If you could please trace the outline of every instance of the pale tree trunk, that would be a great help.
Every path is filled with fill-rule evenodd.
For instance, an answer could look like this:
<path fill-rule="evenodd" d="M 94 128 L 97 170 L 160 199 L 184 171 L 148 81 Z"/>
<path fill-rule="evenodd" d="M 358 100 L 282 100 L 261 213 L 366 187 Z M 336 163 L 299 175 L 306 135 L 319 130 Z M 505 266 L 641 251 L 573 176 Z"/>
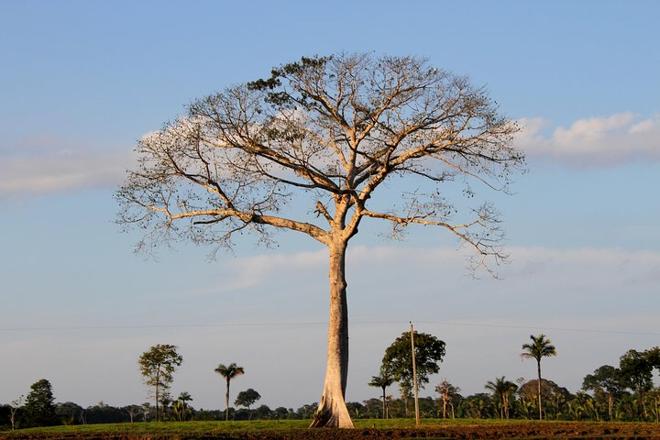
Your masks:
<path fill-rule="evenodd" d="M 347 241 L 336 239 L 328 245 L 329 254 L 330 308 L 328 327 L 327 363 L 323 391 L 316 413 L 310 427 L 329 427 L 350 428 L 354 427 L 345 403 L 345 394 L 347 379 L 349 349 L 348 330 L 348 319 L 345 272 L 345 260 Z"/>
<path fill-rule="evenodd" d="M 539 420 L 543 420 L 542 409 L 542 399 L 541 395 L 542 391 L 541 380 L 541 365 L 540 360 L 537 360 L 538 383 L 538 400 L 539 416 Z"/>
<path fill-rule="evenodd" d="M 613 397 L 611 393 L 608 393 L 608 420 L 611 421 L 612 421 L 613 417 Z"/>

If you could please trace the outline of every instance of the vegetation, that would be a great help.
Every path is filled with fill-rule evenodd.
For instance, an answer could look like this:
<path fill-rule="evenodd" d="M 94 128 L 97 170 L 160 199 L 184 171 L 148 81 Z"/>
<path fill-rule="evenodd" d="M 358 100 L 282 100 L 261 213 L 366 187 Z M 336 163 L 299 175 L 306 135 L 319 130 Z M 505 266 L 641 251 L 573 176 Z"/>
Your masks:
<path fill-rule="evenodd" d="M 213 370 L 224 378 L 226 382 L 225 407 L 225 420 L 229 420 L 230 384 L 231 380 L 240 375 L 244 375 L 244 368 L 239 366 L 235 363 L 232 363 L 226 366 L 223 364 L 219 364 L 217 368 Z"/>
<path fill-rule="evenodd" d="M 265 405 L 251 408 L 261 395 L 250 388 L 241 392 L 236 399 L 236 404 L 245 408 L 224 411 L 197 409 L 190 405 L 194 398 L 184 391 L 176 400 L 161 399 L 159 409 L 148 403 L 114 407 L 101 402 L 85 408 L 72 402 L 55 403 L 50 381 L 43 379 L 34 384 L 22 407 L 19 399 L 8 405 L 0 405 L 0 429 L 11 430 L 12 426 L 21 431 L 32 426 L 65 425 L 94 425 L 106 423 L 124 423 L 139 425 L 135 430 L 168 425 L 177 426 L 212 426 L 178 424 L 184 421 L 255 420 L 254 426 L 304 427 L 313 417 L 319 403 L 306 404 L 296 409 L 283 407 L 271 408 Z M 659 346 L 643 351 L 630 350 L 622 355 L 618 367 L 603 365 L 584 377 L 582 390 L 573 393 L 547 379 L 541 379 L 540 383 L 544 399 L 543 408 L 545 419 L 557 421 L 635 421 L 660 422 L 660 388 L 653 386 L 653 371 L 660 371 L 658 360 Z M 420 410 L 422 418 L 431 419 L 437 417 L 465 420 L 509 419 L 530 420 L 538 416 L 538 379 L 519 382 L 519 387 L 502 376 L 484 385 L 492 394 L 480 393 L 464 396 L 458 388 L 445 379 L 434 388 L 439 397 L 420 397 Z M 395 399 L 385 394 L 385 410 L 381 398 L 373 398 L 360 402 L 348 402 L 347 406 L 352 418 L 376 424 L 372 419 L 387 417 L 379 426 L 407 426 L 399 419 L 406 416 L 406 399 Z M 384 384 L 391 383 L 383 369 L 380 376 L 372 377 L 371 385 L 386 390 Z M 168 421 L 165 425 L 143 424 L 155 420 Z M 263 423 L 258 420 L 288 421 L 283 424 Z M 225 422 L 222 429 L 233 426 L 245 426 Z M 227 371 L 242 368 L 229 364 Z"/>
<path fill-rule="evenodd" d="M 539 420 L 543 420 L 542 399 L 542 391 L 541 360 L 545 357 L 556 356 L 556 348 L 552 345 L 550 340 L 545 337 L 545 335 L 541 334 L 537 336 L 531 335 L 529 336 L 533 343 L 527 343 L 522 345 L 523 352 L 520 354 L 524 358 L 528 358 L 535 359 L 537 363 L 538 387 L 537 389 L 538 393 L 538 408 Z"/>
<path fill-rule="evenodd" d="M 163 344 L 159 344 L 152 347 L 141 355 L 138 362 L 139 363 L 140 371 L 144 378 L 145 383 L 150 386 L 154 387 L 155 411 L 156 421 L 160 420 L 159 404 L 165 403 L 163 397 L 168 398 L 167 392 L 173 380 L 173 375 L 177 367 L 182 364 L 183 359 L 176 351 L 177 347 L 173 345 Z"/>
<path fill-rule="evenodd" d="M 513 394 L 518 388 L 516 384 L 508 380 L 503 376 L 493 381 L 488 381 L 485 386 L 485 388 L 491 391 L 496 402 L 496 404 L 500 409 L 499 414 L 502 419 L 509 418 L 510 401 Z"/>
<path fill-rule="evenodd" d="M 259 399 L 260 401 L 261 396 L 258 392 L 251 388 L 247 388 L 249 389 L 239 392 L 235 400 L 235 405 L 240 406 L 244 406 L 249 410 L 251 406 L 255 404 Z"/>
<path fill-rule="evenodd" d="M 386 369 L 382 368 L 379 376 L 372 376 L 369 386 L 381 388 L 382 392 L 382 399 L 383 407 L 382 418 L 385 419 L 387 418 L 387 397 L 386 393 L 387 387 L 391 386 L 394 382 L 394 379 Z"/>
<path fill-rule="evenodd" d="M 464 194 L 471 198 L 475 192 L 466 182 L 473 179 L 491 189 L 506 189 L 512 174 L 523 166 L 524 155 L 511 145 L 518 125 L 503 116 L 483 88 L 473 87 L 467 79 L 430 66 L 421 58 L 342 54 L 304 59 L 274 68 L 269 77 L 246 83 L 200 99 L 188 107 L 187 114 L 137 144 L 138 163 L 116 195 L 121 206 L 119 223 L 145 230 L 145 242 L 182 239 L 214 246 L 231 246 L 236 235 L 249 232 L 268 244 L 275 229 L 286 229 L 305 234 L 329 250 L 329 313 L 325 380 L 313 426 L 353 427 L 345 400 L 348 366 L 348 321 L 345 260 L 348 246 L 366 218 L 387 222 L 396 236 L 412 224 L 444 229 L 474 250 L 476 267 L 506 258 L 500 247 L 502 236 L 498 215 L 489 203 L 466 209 L 442 196 L 445 187 L 456 180 L 466 183 Z M 389 192 L 401 187 L 400 203 L 380 211 L 376 201 L 393 178 L 405 178 L 419 190 L 406 192 L 403 185 L 391 186 Z M 284 210 L 290 199 L 308 203 L 297 218 L 291 217 L 296 210 Z"/>
<path fill-rule="evenodd" d="M 54 399 L 51 383 L 45 379 L 41 379 L 31 385 L 30 391 L 25 400 L 25 404 L 23 408 L 24 416 L 26 421 L 29 426 L 47 426 L 57 424 L 58 421 L 55 410 Z"/>
<path fill-rule="evenodd" d="M 416 371 L 417 375 L 417 384 L 413 384 L 413 376 L 410 332 L 404 332 L 387 348 L 383 357 L 381 369 L 399 383 L 402 397 L 407 416 L 407 404 L 412 390 L 415 385 L 421 389 L 429 382 L 429 375 L 439 372 L 439 365 L 445 354 L 445 343 L 432 335 L 414 331 Z"/>

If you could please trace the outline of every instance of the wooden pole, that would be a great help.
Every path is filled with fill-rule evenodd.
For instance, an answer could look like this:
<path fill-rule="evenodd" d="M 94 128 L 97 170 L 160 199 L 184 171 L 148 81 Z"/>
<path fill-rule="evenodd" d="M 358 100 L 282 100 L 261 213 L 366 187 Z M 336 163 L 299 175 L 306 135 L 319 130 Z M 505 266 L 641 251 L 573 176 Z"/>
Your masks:
<path fill-rule="evenodd" d="M 415 342 L 414 344 L 414 328 L 412 322 L 410 322 L 410 330 L 411 346 L 413 377 L 414 400 L 415 404 L 415 410 L 416 426 L 420 426 L 420 415 L 419 411 L 418 390 L 418 385 L 416 369 Z"/>

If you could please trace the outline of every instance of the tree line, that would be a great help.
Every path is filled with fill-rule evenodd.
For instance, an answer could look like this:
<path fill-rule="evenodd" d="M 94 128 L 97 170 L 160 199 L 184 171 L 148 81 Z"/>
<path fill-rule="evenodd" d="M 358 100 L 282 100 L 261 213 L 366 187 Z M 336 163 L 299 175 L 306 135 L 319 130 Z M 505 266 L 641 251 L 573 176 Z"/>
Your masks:
<path fill-rule="evenodd" d="M 420 415 L 425 418 L 474 418 L 578 420 L 660 421 L 660 387 L 655 386 L 653 380 L 654 369 L 660 371 L 660 346 L 641 351 L 630 349 L 620 357 L 618 366 L 603 365 L 584 377 L 581 389 L 574 393 L 541 375 L 541 362 L 543 358 L 557 355 L 556 349 L 545 335 L 530 335 L 530 342 L 522 345 L 521 357 L 536 360 L 537 379 L 526 380 L 522 378 L 512 381 L 501 375 L 484 384 L 484 392 L 462 396 L 459 387 L 444 379 L 434 386 L 435 395 L 419 398 Z M 248 388 L 238 393 L 233 403 L 237 408 L 230 407 L 230 384 L 233 379 L 245 373 L 245 369 L 235 363 L 220 364 L 214 370 L 226 384 L 225 410 L 197 409 L 192 405 L 193 397 L 187 392 L 181 392 L 176 398 L 169 394 L 176 369 L 184 361 L 174 345 L 161 344 L 151 347 L 139 357 L 138 365 L 153 402 L 115 407 L 102 402 L 85 408 L 73 402 L 55 403 L 51 382 L 42 378 L 32 385 L 28 394 L 0 407 L 0 430 L 35 426 L 158 421 L 279 419 L 312 419 L 318 407 L 318 401 L 297 408 L 254 406 L 262 397 L 255 389 Z M 346 402 L 351 418 L 398 418 L 411 417 L 411 403 L 413 386 L 412 353 L 409 332 L 404 332 L 384 352 L 379 375 L 372 377 L 368 385 L 381 389 L 381 397 L 358 402 Z M 417 387 L 424 389 L 430 382 L 430 375 L 438 373 L 446 352 L 446 344 L 431 334 L 414 332 Z M 399 398 L 388 393 L 388 388 L 395 384 L 399 386 Z"/>

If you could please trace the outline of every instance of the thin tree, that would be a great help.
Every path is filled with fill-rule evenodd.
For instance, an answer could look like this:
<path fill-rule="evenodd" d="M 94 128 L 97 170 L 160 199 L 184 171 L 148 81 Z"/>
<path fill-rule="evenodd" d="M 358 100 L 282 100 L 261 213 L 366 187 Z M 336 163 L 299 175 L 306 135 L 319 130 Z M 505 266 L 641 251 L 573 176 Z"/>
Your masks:
<path fill-rule="evenodd" d="M 228 364 L 230 365 L 219 364 L 217 368 L 214 371 L 219 374 L 225 379 L 226 383 L 226 392 L 225 396 L 226 404 L 225 419 L 228 420 L 229 418 L 230 384 L 231 380 L 236 377 L 244 374 L 244 368 L 239 366 L 235 363 Z"/>
<path fill-rule="evenodd" d="M 16 399 L 11 402 L 10 407 L 10 422 L 12 431 L 16 429 L 17 415 L 24 402 L 24 396 L 22 395 Z"/>
<path fill-rule="evenodd" d="M 163 396 L 167 391 L 173 381 L 173 375 L 177 367 L 182 364 L 183 358 L 177 352 L 177 346 L 166 344 L 157 344 L 141 355 L 138 362 L 145 384 L 154 388 L 155 409 L 156 421 L 161 420 L 159 406 Z"/>
<path fill-rule="evenodd" d="M 146 231 L 138 247 L 148 249 L 160 241 L 183 239 L 214 246 L 232 246 L 236 235 L 251 231 L 264 243 L 272 242 L 272 230 L 291 230 L 308 235 L 328 249 L 330 289 L 327 360 L 323 390 L 312 426 L 353 427 L 344 399 L 348 368 L 348 320 L 345 267 L 348 244 L 366 218 L 390 223 L 395 236 L 411 225 L 444 228 L 475 251 L 474 268 L 502 260 L 500 219 L 489 203 L 463 210 L 444 197 L 454 192 L 439 190 L 454 181 L 465 185 L 463 193 L 471 197 L 474 193 L 468 182 L 473 179 L 497 190 L 506 190 L 513 171 L 523 166 L 523 154 L 510 145 L 518 126 L 502 115 L 483 89 L 472 87 L 467 79 L 430 66 L 419 58 L 342 54 L 309 58 L 274 68 L 270 77 L 243 84 L 200 99 L 189 106 L 187 114 L 141 140 L 137 146 L 138 165 L 116 194 L 121 207 L 118 223 Z M 390 196 L 384 210 L 372 201 L 394 177 L 405 177 L 417 190 L 407 190 L 408 185 L 389 185 Z M 307 214 L 294 218 L 286 206 L 291 199 L 307 204 Z"/>
<path fill-rule="evenodd" d="M 542 405 L 542 387 L 541 364 L 542 358 L 547 357 L 556 356 L 556 348 L 544 334 L 540 334 L 536 336 L 530 334 L 531 343 L 527 343 L 522 345 L 523 352 L 520 354 L 524 358 L 530 358 L 535 359 L 537 363 L 538 383 L 538 398 L 539 420 L 543 420 Z"/>
<path fill-rule="evenodd" d="M 388 372 L 383 369 L 382 368 L 380 374 L 377 376 L 372 376 L 371 380 L 368 385 L 374 387 L 381 388 L 382 392 L 382 409 L 383 413 L 382 418 L 386 420 L 387 412 L 386 391 L 387 387 L 391 386 L 394 381 L 394 379 Z"/>
<path fill-rule="evenodd" d="M 491 381 L 486 382 L 485 388 L 493 392 L 493 394 L 500 407 L 500 419 L 508 419 L 509 417 L 510 397 L 518 388 L 516 384 L 507 380 L 504 376 L 496 378 L 495 382 Z"/>
<path fill-rule="evenodd" d="M 460 388 L 453 385 L 445 379 L 439 384 L 435 387 L 435 391 L 440 395 L 440 399 L 442 404 L 441 410 L 442 414 L 442 418 L 447 418 L 447 407 L 449 406 L 451 410 L 451 417 L 454 418 L 455 416 L 455 409 L 452 400 L 460 392 Z"/>

